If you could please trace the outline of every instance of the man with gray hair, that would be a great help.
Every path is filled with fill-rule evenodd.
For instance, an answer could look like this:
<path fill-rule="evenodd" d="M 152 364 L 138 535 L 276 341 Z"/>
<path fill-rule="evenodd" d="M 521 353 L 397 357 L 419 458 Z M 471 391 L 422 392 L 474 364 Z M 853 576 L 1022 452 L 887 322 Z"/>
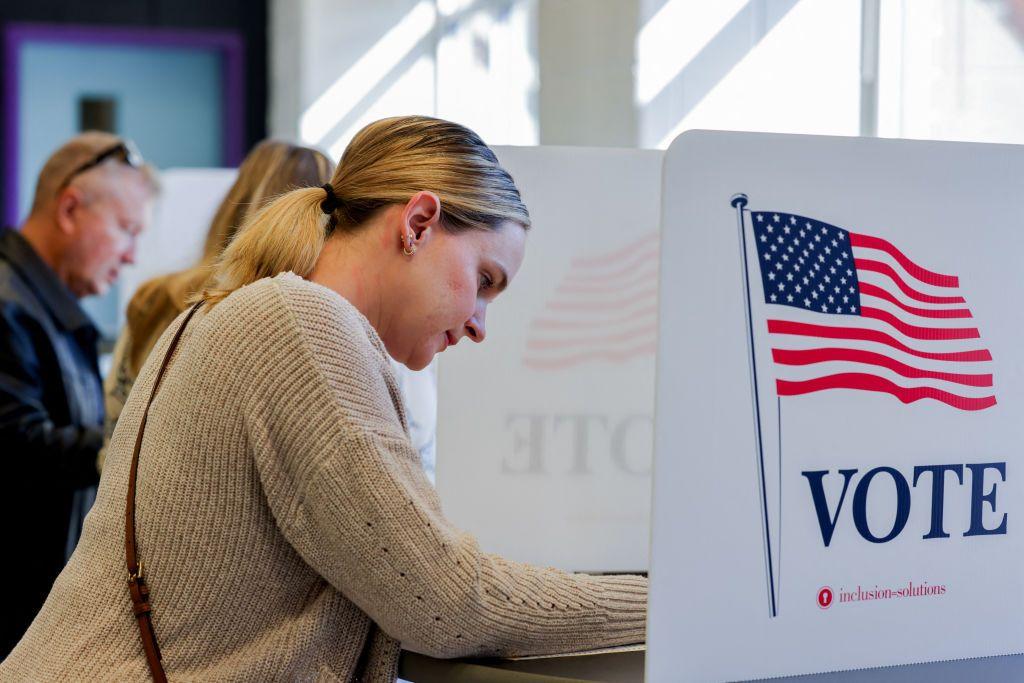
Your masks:
<path fill-rule="evenodd" d="M 0 499 L 0 530 L 10 579 L 6 583 L 0 631 L 0 660 L 9 653 L 34 618 L 77 541 L 82 516 L 98 479 L 96 460 L 103 436 L 103 397 L 97 363 L 97 331 L 78 303 L 79 298 L 103 293 L 116 281 L 121 267 L 134 261 L 136 239 L 146 225 L 157 188 L 152 170 L 145 166 L 130 142 L 108 133 L 86 132 L 70 140 L 51 156 L 40 173 L 30 214 L 19 230 L 0 229 L 0 438 L 4 451 L 6 489 Z"/>

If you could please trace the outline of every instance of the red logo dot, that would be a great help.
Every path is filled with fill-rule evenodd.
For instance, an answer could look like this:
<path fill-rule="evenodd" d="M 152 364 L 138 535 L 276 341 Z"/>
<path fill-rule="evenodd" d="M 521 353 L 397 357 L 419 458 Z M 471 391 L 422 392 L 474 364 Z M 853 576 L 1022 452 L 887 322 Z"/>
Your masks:
<path fill-rule="evenodd" d="M 817 595 L 817 604 L 822 609 L 827 609 L 831 606 L 833 599 L 833 592 L 831 588 L 827 586 L 820 589 Z"/>

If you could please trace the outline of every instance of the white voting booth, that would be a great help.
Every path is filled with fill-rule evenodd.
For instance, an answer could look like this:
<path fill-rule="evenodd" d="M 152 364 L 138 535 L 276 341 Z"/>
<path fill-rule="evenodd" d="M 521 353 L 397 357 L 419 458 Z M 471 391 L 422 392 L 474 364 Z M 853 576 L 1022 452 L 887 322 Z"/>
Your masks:
<path fill-rule="evenodd" d="M 659 195 L 662 152 L 653 151 L 544 147 L 497 147 L 496 154 L 515 179 L 533 219 L 524 263 L 512 286 L 487 309 L 487 341 L 479 346 L 467 342 L 439 356 L 437 485 L 447 517 L 478 537 L 483 548 L 517 560 L 587 571 L 634 571 L 647 569 L 649 529 L 650 461 L 652 452 Z"/>
<path fill-rule="evenodd" d="M 1020 258 L 1024 242 L 1016 205 L 1024 183 L 1024 152 L 1009 146 L 703 132 L 690 132 L 677 139 L 665 155 L 654 491 L 647 681 L 736 680 L 1024 652 L 1024 549 L 1016 522 L 1024 492 L 1020 471 L 1024 400 Z"/>

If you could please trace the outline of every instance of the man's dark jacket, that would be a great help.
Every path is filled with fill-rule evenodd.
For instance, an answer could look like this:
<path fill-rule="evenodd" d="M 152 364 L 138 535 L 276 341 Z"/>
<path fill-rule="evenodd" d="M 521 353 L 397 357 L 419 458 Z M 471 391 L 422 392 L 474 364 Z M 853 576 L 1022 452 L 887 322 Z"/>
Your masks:
<path fill-rule="evenodd" d="M 72 294 L 19 233 L 13 230 L 0 229 L 0 454 L 5 481 L 0 499 L 0 532 L 7 578 L 0 595 L 0 659 L 4 658 L 21 637 L 44 602 L 52 584 L 64 565 L 70 539 L 77 538 L 79 520 L 71 524 L 73 508 L 82 501 L 82 492 L 97 482 L 96 457 L 102 442 L 103 398 L 97 363 L 97 331 Z"/>

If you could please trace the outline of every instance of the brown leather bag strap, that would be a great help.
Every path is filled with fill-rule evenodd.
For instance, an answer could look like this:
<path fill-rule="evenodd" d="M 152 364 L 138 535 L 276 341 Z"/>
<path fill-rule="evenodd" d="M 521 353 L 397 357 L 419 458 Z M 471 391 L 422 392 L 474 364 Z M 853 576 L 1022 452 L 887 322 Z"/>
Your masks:
<path fill-rule="evenodd" d="M 141 420 L 132 457 L 127 495 L 125 517 L 125 546 L 129 593 L 132 601 L 134 614 L 137 620 L 145 656 L 154 681 L 158 683 L 166 683 L 167 679 L 161 663 L 162 657 L 156 638 L 151 619 L 151 607 L 148 587 L 145 582 L 143 574 L 143 563 L 138 556 L 135 529 L 135 507 L 138 464 L 149 411 L 166 370 L 188 323 L 203 302 L 198 302 L 190 310 L 176 332 L 168 348 L 158 372 Z"/>

